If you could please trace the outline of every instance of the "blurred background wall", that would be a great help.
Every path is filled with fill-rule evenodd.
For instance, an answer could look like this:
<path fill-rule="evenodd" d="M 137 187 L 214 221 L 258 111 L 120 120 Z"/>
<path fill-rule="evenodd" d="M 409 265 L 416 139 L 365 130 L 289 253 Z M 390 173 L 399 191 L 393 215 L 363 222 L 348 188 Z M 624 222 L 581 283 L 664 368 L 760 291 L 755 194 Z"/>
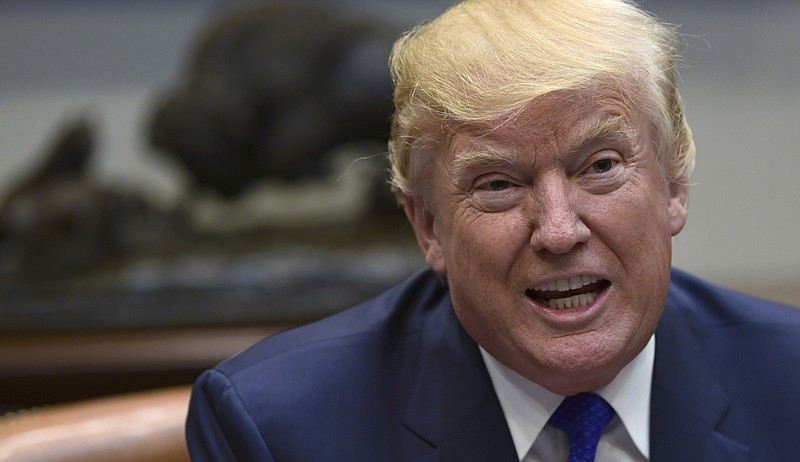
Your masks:
<path fill-rule="evenodd" d="M 798 150 L 800 108 L 800 2 L 792 0 L 647 0 L 643 6 L 669 22 L 680 24 L 689 45 L 681 72 L 683 93 L 698 149 L 698 163 L 691 195 L 690 221 L 676 241 L 675 264 L 708 278 L 769 297 L 798 301 L 800 274 L 800 154 Z M 99 127 L 95 175 L 112 184 L 132 184 L 163 204 L 170 204 L 180 195 L 184 179 L 177 169 L 155 156 L 146 142 L 144 125 L 153 108 L 155 98 L 179 78 L 200 28 L 215 14 L 245 2 L 225 0 L 139 0 L 5 0 L 0 3 L 0 191 L 6 190 L 52 139 L 59 126 L 85 114 Z M 411 24 L 442 11 L 450 1 L 340 0 L 342 7 L 384 15 Z"/>

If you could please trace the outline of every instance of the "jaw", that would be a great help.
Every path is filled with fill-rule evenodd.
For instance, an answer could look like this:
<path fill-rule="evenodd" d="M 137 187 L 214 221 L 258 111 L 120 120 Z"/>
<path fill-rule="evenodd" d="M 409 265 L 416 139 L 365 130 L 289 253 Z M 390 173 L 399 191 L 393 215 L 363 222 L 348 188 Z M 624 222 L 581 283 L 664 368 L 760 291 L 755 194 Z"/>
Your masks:
<path fill-rule="evenodd" d="M 635 357 L 638 351 L 628 350 L 631 345 L 626 342 L 615 341 L 610 334 L 604 337 L 602 333 L 595 331 L 587 331 L 552 339 L 549 347 L 543 347 L 537 356 L 533 356 L 530 351 L 521 352 L 522 361 L 518 368 L 512 367 L 528 379 L 559 395 L 568 396 L 583 392 L 595 391 L 611 383 L 630 360 Z"/>
<path fill-rule="evenodd" d="M 590 282 L 584 290 L 600 290 L 597 298 L 589 305 L 563 309 L 553 309 L 537 300 L 527 292 L 516 300 L 516 316 L 499 319 L 506 310 L 499 307 L 491 317 L 475 317 L 462 312 L 459 317 L 470 335 L 500 362 L 530 380 L 557 394 L 566 395 L 596 390 L 610 383 L 624 367 L 644 346 L 650 335 L 637 335 L 646 327 L 635 311 L 621 310 L 620 289 L 607 280 L 599 279 Z"/>

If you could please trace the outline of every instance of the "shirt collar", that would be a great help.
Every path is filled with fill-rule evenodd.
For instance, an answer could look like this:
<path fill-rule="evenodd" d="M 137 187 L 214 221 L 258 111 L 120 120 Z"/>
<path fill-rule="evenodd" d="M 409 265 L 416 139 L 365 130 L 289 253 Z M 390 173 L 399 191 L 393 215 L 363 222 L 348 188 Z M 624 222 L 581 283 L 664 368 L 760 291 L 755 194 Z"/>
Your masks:
<path fill-rule="evenodd" d="M 564 397 L 553 393 L 535 383 L 528 380 L 499 362 L 481 347 L 480 350 L 506 418 L 511 435 L 520 460 L 524 457 Z M 649 444 L 650 398 L 655 351 L 655 336 L 652 336 L 646 346 L 629 364 L 625 366 L 610 384 L 596 391 L 601 396 L 613 407 L 634 443 L 645 458 L 649 458 Z"/>

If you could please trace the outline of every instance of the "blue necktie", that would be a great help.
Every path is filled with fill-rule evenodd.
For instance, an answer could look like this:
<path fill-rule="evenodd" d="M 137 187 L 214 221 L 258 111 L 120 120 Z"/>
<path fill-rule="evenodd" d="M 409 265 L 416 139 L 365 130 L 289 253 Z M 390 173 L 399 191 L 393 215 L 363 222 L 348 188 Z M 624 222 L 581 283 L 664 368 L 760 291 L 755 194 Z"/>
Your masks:
<path fill-rule="evenodd" d="M 594 462 L 597 446 L 604 429 L 616 414 L 613 409 L 601 396 L 591 393 L 583 393 L 565 398 L 549 420 L 549 424 L 563 431 L 568 435 L 570 450 L 568 462 Z"/>

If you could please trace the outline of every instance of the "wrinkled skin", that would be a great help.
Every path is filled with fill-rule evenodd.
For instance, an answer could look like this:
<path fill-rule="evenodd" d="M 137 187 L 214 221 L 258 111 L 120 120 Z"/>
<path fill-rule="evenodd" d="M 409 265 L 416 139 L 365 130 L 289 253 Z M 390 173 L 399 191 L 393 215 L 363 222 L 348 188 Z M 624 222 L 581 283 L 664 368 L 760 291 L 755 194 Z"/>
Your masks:
<path fill-rule="evenodd" d="M 625 365 L 642 350 L 657 327 L 669 284 L 672 237 L 680 232 L 687 218 L 688 186 L 666 181 L 654 150 L 648 123 L 613 91 L 606 89 L 592 92 L 552 94 L 534 99 L 517 118 L 502 124 L 462 127 L 448 138 L 429 172 L 432 198 L 405 196 L 405 208 L 428 264 L 447 279 L 457 317 L 470 335 L 493 356 L 525 377 L 560 395 L 595 390 L 609 383 Z M 570 294 L 592 293 L 593 301 L 568 309 L 551 309 L 546 301 L 557 294 L 532 290 L 577 276 L 598 280 Z"/>

